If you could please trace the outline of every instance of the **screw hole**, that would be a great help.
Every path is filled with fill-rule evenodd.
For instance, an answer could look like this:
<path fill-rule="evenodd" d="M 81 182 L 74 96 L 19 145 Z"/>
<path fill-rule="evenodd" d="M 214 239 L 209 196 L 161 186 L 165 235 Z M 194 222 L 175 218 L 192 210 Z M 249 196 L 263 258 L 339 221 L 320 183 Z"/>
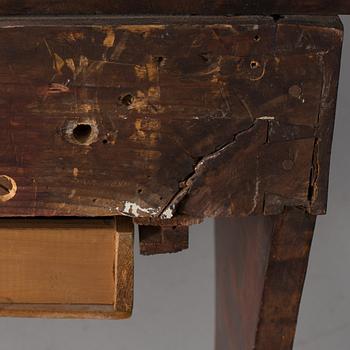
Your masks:
<path fill-rule="evenodd" d="M 140 194 L 144 191 L 142 189 L 138 189 L 138 191 L 136 191 Z"/>
<path fill-rule="evenodd" d="M 271 16 L 275 22 L 277 22 L 282 19 L 286 17 L 285 16 L 277 14 L 274 14 Z"/>
<path fill-rule="evenodd" d="M 108 142 L 107 138 L 106 140 L 105 138 L 102 142 L 103 144 L 107 144 Z"/>
<path fill-rule="evenodd" d="M 121 98 L 121 100 L 122 104 L 126 106 L 130 106 L 133 102 L 134 98 L 131 94 L 127 94 L 125 95 Z"/>
<path fill-rule="evenodd" d="M 251 69 L 256 69 L 260 66 L 259 62 L 258 62 L 254 60 L 252 61 L 251 61 L 250 65 Z"/>
<path fill-rule="evenodd" d="M 91 125 L 87 124 L 78 124 L 73 130 L 73 136 L 75 140 L 79 143 L 83 144 L 87 143 L 87 142 L 91 136 L 92 130 Z"/>
<path fill-rule="evenodd" d="M 5 175 L 0 175 L 0 202 L 4 202 L 8 201 L 13 198 L 16 194 L 17 190 L 17 186 L 15 181 L 10 177 Z"/>
<path fill-rule="evenodd" d="M 261 39 L 262 38 L 258 35 L 255 35 L 254 40 L 254 41 L 259 42 Z"/>
<path fill-rule="evenodd" d="M 164 60 L 165 59 L 161 56 L 156 57 L 154 58 L 156 62 L 160 65 L 161 65 Z"/>
<path fill-rule="evenodd" d="M 208 53 L 202 53 L 199 55 L 203 61 L 207 63 L 210 62 L 210 54 Z"/>

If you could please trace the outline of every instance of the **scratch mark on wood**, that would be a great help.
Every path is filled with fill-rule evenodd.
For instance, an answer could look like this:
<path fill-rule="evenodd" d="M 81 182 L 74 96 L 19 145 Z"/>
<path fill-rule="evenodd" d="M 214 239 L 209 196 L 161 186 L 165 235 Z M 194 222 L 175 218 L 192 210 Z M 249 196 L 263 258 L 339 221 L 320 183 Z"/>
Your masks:
<path fill-rule="evenodd" d="M 106 34 L 106 36 L 103 42 L 103 45 L 108 48 L 110 48 L 114 46 L 115 36 L 114 30 L 112 28 L 108 28 Z"/>

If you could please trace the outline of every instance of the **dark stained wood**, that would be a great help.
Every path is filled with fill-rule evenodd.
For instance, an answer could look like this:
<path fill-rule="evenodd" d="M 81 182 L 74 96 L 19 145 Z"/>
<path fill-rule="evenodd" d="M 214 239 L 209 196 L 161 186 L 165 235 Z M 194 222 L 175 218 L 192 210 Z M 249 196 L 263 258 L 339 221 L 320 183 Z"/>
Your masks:
<path fill-rule="evenodd" d="M 133 18 L 129 17 L 7 18 L 0 20 L 0 47 L 4 48 L 0 57 L 0 175 L 10 176 L 16 187 L 15 197 L 0 203 L 0 216 L 74 216 L 121 215 L 157 219 L 170 219 L 177 215 L 189 218 L 281 213 L 286 205 L 297 205 L 314 214 L 325 213 L 330 150 L 342 38 L 342 26 L 337 17 L 291 17 L 276 21 L 270 17 L 159 17 Z"/>
<path fill-rule="evenodd" d="M 54 15 L 61 14 L 69 15 L 76 14 L 103 14 L 107 15 L 116 14 L 120 14 L 127 15 L 134 14 L 191 15 L 209 15 L 248 14 L 252 15 L 263 14 L 321 14 L 325 15 L 336 14 L 350 14 L 350 5 L 348 0 L 295 0 L 291 1 L 285 0 L 190 0 L 131 0 L 127 1 L 109 0 L 87 0 L 83 1 L 55 0 L 1 0 L 0 5 L 0 15 L 45 15 L 50 14 Z"/>
<path fill-rule="evenodd" d="M 163 226 L 187 226 L 199 224 L 203 222 L 203 218 L 199 218 L 195 217 L 181 215 L 177 215 L 169 219 L 162 219 L 158 217 L 134 217 L 133 220 L 135 224 L 142 225 Z"/>
<path fill-rule="evenodd" d="M 216 260 L 217 294 L 216 298 L 217 308 L 216 350 L 236 350 L 292 350 L 300 300 L 303 287 L 313 232 L 316 217 L 306 213 L 303 209 L 293 208 L 288 208 L 280 215 L 268 217 L 261 216 L 241 219 L 222 219 L 216 221 Z"/>
<path fill-rule="evenodd" d="M 143 255 L 150 255 L 170 253 L 175 253 L 183 250 L 188 249 L 189 243 L 189 231 L 188 226 L 139 226 L 140 238 L 140 253 Z"/>

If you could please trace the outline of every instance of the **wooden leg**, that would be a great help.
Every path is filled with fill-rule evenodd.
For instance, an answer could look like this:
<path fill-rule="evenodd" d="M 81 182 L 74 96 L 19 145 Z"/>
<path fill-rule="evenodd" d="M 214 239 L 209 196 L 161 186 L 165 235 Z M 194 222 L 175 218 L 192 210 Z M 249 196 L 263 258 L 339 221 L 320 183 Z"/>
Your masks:
<path fill-rule="evenodd" d="M 260 216 L 241 219 L 221 219 L 216 221 L 216 284 L 217 288 L 216 303 L 216 350 L 292 350 L 299 307 L 308 261 L 309 254 L 316 217 L 308 214 L 304 210 L 296 208 L 288 208 L 281 215 L 266 217 Z"/>

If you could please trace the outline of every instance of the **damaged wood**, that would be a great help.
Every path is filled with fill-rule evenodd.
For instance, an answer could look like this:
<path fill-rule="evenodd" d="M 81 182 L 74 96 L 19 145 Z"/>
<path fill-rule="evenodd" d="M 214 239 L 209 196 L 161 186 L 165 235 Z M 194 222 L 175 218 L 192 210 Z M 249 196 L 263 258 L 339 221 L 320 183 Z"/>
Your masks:
<path fill-rule="evenodd" d="M 143 255 L 152 255 L 170 253 L 174 253 L 179 252 L 183 250 L 188 249 L 189 243 L 189 230 L 188 226 L 149 226 L 139 226 L 140 238 L 140 253 Z"/>
<path fill-rule="evenodd" d="M 292 1 L 284 0 L 230 0 L 212 1 L 194 0 L 190 1 L 186 0 L 170 0 L 166 1 L 158 0 L 139 0 L 119 1 L 99 0 L 98 2 L 94 0 L 85 0 L 85 2 L 64 0 L 59 1 L 39 0 L 3 0 L 0 5 L 0 15 L 7 15 L 107 15 L 148 15 L 150 14 L 157 15 L 242 15 L 301 14 L 320 14 L 324 15 L 337 14 L 350 14 L 350 5 L 348 0 L 335 0 L 331 2 L 327 0 L 296 0 Z"/>
<path fill-rule="evenodd" d="M 4 18 L 0 20 L 0 46 L 6 48 L 0 58 L 0 143 L 1 175 L 9 177 L 16 182 L 16 195 L 8 201 L 0 201 L 0 216 L 99 216 L 126 215 L 158 225 L 174 219 L 180 225 L 209 216 L 240 216 L 281 213 L 285 206 L 299 206 L 314 214 L 323 214 L 326 209 L 328 174 L 342 39 L 342 25 L 337 17 L 286 16 L 282 18 L 262 17 L 146 17 L 100 17 Z"/>
<path fill-rule="evenodd" d="M 188 216 L 181 215 L 177 215 L 169 219 L 165 219 L 149 217 L 135 217 L 133 218 L 133 222 L 138 225 L 142 225 L 145 226 L 149 225 L 154 226 L 187 226 L 194 225 L 202 223 L 204 219 L 203 218 L 199 218 Z"/>

